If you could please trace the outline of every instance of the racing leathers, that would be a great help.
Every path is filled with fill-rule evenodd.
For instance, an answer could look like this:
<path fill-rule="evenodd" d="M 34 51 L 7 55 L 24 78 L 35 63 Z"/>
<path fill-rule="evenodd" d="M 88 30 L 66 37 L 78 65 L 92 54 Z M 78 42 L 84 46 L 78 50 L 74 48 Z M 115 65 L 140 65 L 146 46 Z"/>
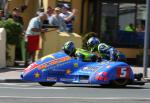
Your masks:
<path fill-rule="evenodd" d="M 93 47 L 95 48 L 91 48 L 91 51 L 95 53 L 95 52 L 99 52 L 96 54 L 100 54 L 98 55 L 102 58 L 100 59 L 104 59 L 112 61 L 125 61 L 126 59 L 125 55 L 113 47 L 108 45 L 104 43 L 101 43 L 95 46 Z"/>
<path fill-rule="evenodd" d="M 76 48 L 75 52 L 71 54 L 73 55 L 70 55 L 75 57 L 79 60 L 81 60 L 85 62 L 95 62 L 97 60 L 97 56 L 95 54 L 83 49 L 77 48 Z"/>

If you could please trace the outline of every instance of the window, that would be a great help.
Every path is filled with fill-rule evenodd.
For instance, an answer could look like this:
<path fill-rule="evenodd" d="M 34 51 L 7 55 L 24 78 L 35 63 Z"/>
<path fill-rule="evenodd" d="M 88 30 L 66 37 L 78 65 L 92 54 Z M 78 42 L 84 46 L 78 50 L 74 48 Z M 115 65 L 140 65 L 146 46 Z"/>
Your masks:
<path fill-rule="evenodd" d="M 64 4 L 68 4 L 71 8 L 71 4 L 72 0 L 57 0 L 57 2 L 56 6 L 60 7 Z"/>
<path fill-rule="evenodd" d="M 56 0 L 59 2 L 71 2 L 71 0 Z"/>

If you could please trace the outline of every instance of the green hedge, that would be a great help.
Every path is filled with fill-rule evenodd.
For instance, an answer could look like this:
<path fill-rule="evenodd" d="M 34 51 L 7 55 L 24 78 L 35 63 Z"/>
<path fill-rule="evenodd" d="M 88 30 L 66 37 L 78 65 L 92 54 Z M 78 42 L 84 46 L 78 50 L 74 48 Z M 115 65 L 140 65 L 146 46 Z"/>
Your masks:
<path fill-rule="evenodd" d="M 19 23 L 16 22 L 12 19 L 7 19 L 9 20 L 4 20 L 0 21 L 0 28 L 5 28 L 7 36 L 7 43 L 10 44 L 17 44 L 20 40 L 21 39 L 22 27 Z"/>

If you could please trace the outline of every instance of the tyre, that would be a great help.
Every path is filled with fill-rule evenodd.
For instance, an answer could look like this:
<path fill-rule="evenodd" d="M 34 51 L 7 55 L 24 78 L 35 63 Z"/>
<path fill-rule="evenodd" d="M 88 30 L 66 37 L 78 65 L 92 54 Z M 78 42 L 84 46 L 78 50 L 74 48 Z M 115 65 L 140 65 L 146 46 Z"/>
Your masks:
<path fill-rule="evenodd" d="M 112 80 L 111 82 L 111 86 L 114 87 L 126 87 L 126 85 L 131 81 L 128 79 L 118 79 L 116 80 Z"/>
<path fill-rule="evenodd" d="M 45 86 L 52 86 L 57 82 L 39 82 L 40 85 Z"/>

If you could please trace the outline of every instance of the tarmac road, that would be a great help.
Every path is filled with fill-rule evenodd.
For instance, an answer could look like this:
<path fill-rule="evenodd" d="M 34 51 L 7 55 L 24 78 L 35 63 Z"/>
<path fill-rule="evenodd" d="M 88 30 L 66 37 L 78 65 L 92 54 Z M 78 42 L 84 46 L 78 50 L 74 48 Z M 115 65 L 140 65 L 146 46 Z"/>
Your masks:
<path fill-rule="evenodd" d="M 43 87 L 36 83 L 0 83 L 0 103 L 99 103 L 97 102 L 106 103 L 144 103 L 150 103 L 150 83 L 145 84 L 147 85 L 141 86 L 128 86 L 125 88 L 103 88 L 98 85 L 85 85 L 67 84 L 63 84 L 59 83 L 55 85 L 52 87 Z"/>
<path fill-rule="evenodd" d="M 0 103 L 49 103 L 99 103 L 97 102 L 106 103 L 144 103 L 150 103 L 150 78 L 147 79 L 149 83 L 145 83 L 147 84 L 143 86 L 129 86 L 126 88 L 103 88 L 98 85 L 78 85 L 72 84 L 74 85 L 62 84 L 57 84 L 53 87 L 43 87 L 36 83 L 17 83 L 20 78 L 20 73 L 22 72 L 23 68 L 19 68 L 11 67 L 10 68 L 0 69 Z M 133 67 L 134 74 L 135 73 L 141 73 L 143 72 L 143 68 L 139 67 Z M 150 77 L 150 67 L 148 70 L 148 77 Z"/>

